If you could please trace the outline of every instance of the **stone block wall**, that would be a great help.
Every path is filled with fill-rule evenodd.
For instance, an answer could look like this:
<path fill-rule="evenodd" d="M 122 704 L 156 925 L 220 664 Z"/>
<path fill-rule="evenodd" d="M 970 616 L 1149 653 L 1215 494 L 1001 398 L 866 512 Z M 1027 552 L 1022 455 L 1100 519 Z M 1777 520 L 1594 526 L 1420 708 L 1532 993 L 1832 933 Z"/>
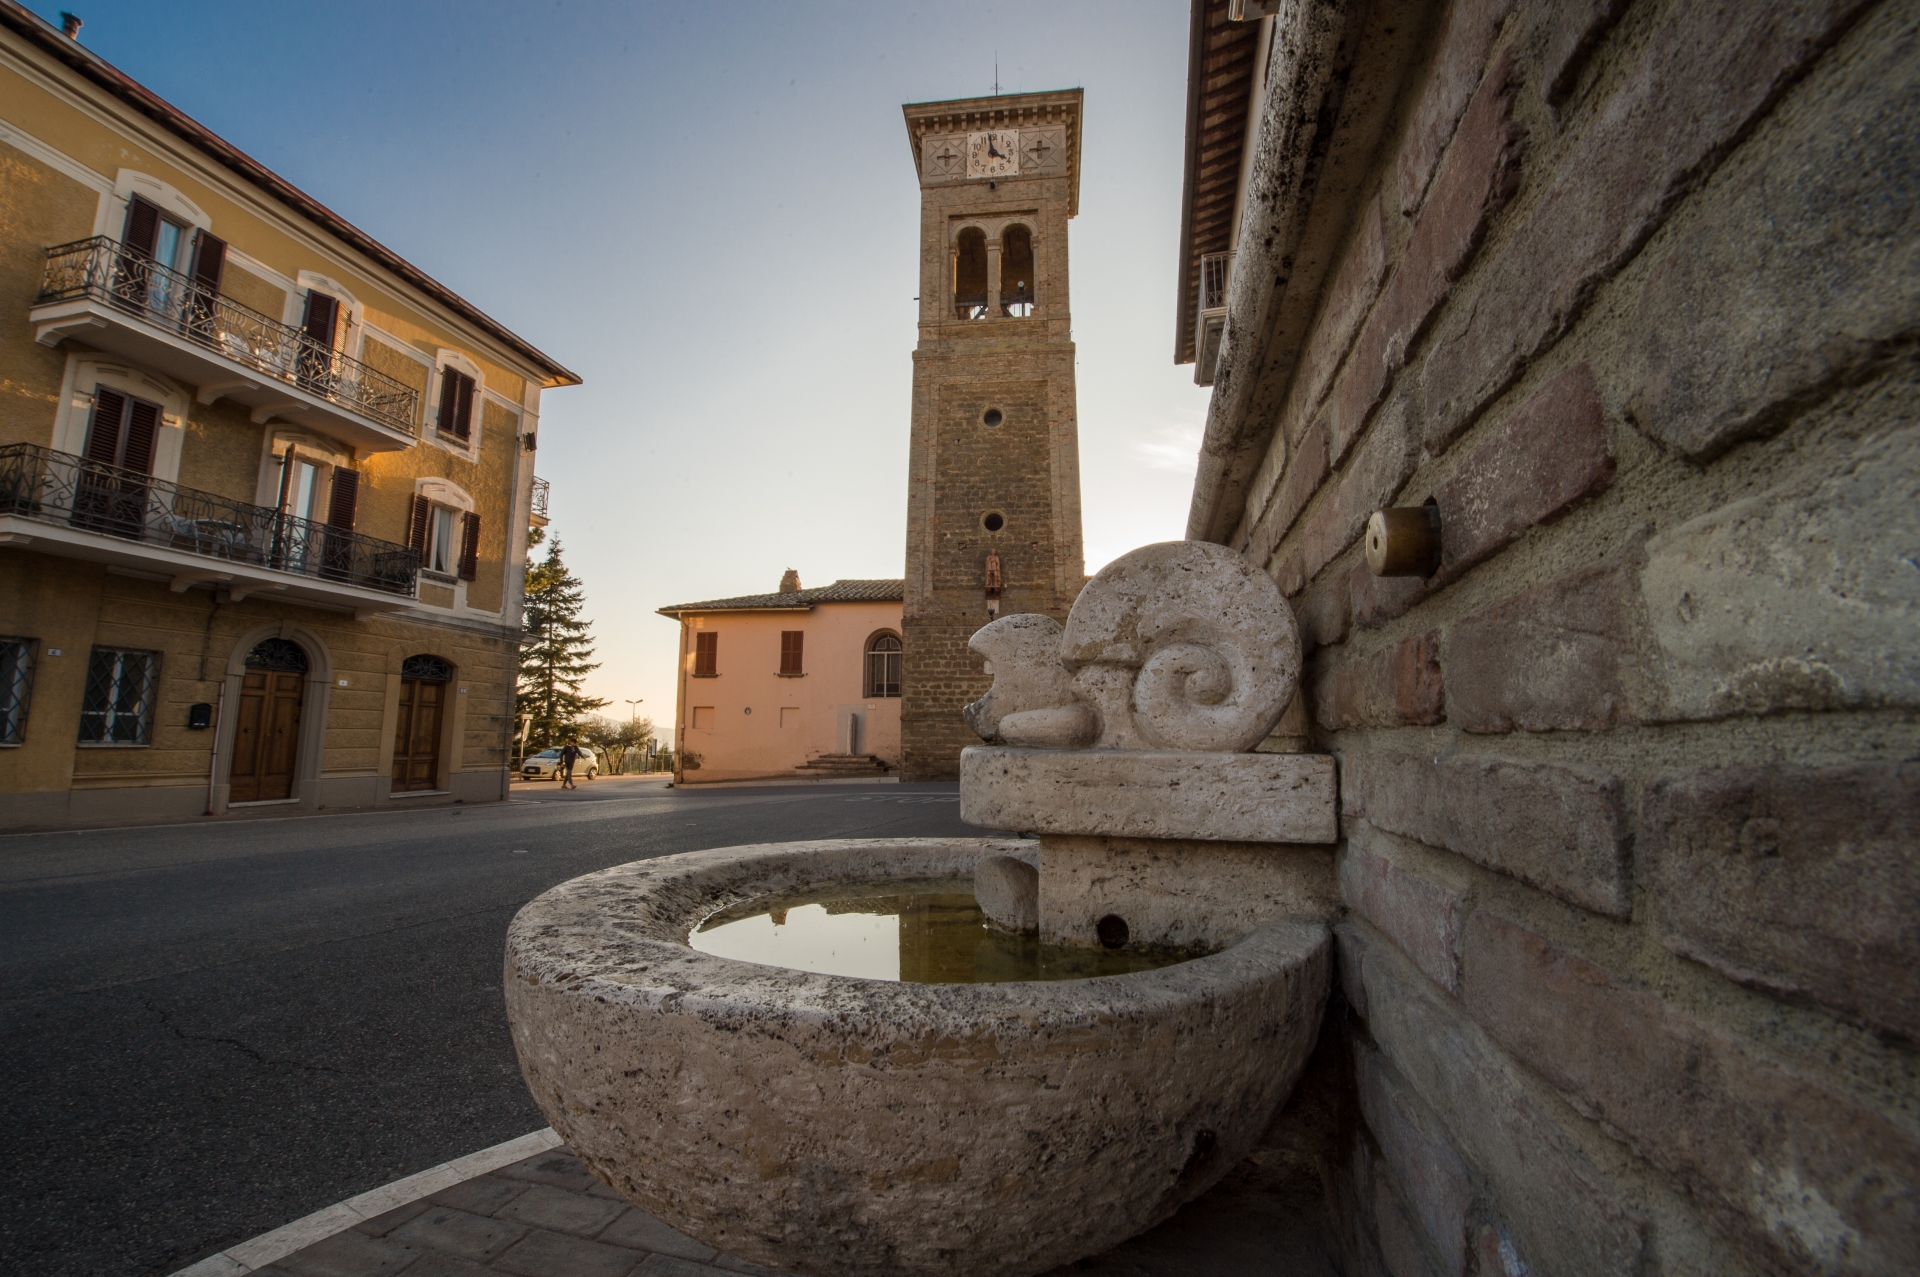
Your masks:
<path fill-rule="evenodd" d="M 1264 458 L 1235 491 L 1228 542 L 1271 571 L 1295 604 L 1310 651 L 1304 684 L 1313 744 L 1339 759 L 1342 800 L 1340 974 L 1346 1008 L 1331 1029 L 1351 1075 L 1353 1109 L 1323 1167 L 1350 1272 L 1450 1277 L 1468 1274 L 1905 1273 L 1920 1262 L 1920 241 L 1920 6 L 1888 0 L 1457 0 L 1427 21 L 1365 162 L 1294 363 L 1247 356 L 1215 390 L 1216 418 L 1234 402 L 1262 418 Z M 1358 539 L 1371 510 L 1434 500 L 1442 515 L 1445 557 L 1429 580 L 1373 578 Z M 1239 279 L 1223 371 L 1249 341 Z M 1297 80 L 1274 73 L 1270 113 Z"/>

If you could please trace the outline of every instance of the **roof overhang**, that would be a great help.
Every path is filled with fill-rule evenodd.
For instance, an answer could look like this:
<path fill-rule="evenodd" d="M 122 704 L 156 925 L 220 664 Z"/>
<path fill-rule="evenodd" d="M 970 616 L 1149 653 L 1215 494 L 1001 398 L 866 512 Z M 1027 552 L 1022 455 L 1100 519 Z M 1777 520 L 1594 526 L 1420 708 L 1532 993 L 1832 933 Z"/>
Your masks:
<path fill-rule="evenodd" d="M 1224 543 L 1236 525 L 1252 478 L 1265 457 L 1331 267 L 1349 232 L 1376 153 L 1410 70 L 1428 44 L 1439 10 L 1424 0 L 1321 0 L 1282 6 L 1275 21 L 1244 200 L 1245 213 L 1228 295 L 1224 331 L 1198 464 L 1186 536 Z"/>
<path fill-rule="evenodd" d="M 1249 109 L 1255 79 L 1260 22 L 1231 20 L 1229 0 L 1192 0 L 1185 154 L 1180 241 L 1175 364 L 1195 361 L 1195 311 L 1198 304 L 1199 265 L 1201 256 L 1230 249 L 1233 226 L 1249 126 Z"/>

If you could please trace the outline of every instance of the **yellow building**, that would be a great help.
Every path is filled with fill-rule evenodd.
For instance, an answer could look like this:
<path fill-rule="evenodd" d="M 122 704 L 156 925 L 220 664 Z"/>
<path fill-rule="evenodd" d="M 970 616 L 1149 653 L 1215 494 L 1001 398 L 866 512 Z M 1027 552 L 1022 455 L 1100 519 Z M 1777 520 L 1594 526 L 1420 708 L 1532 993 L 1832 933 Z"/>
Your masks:
<path fill-rule="evenodd" d="M 335 808 L 496 799 L 505 794 L 527 525 L 536 516 L 532 467 L 542 390 L 579 379 L 446 288 L 10 0 L 0 0 L 0 826 L 217 814 L 247 802 Z"/>
<path fill-rule="evenodd" d="M 695 783 L 775 777 L 881 776 L 898 770 L 901 754 L 902 580 L 841 580 L 817 589 L 802 589 L 796 572 L 788 571 L 776 593 L 677 605 L 657 609 L 682 623 L 676 713 L 677 781 Z"/>

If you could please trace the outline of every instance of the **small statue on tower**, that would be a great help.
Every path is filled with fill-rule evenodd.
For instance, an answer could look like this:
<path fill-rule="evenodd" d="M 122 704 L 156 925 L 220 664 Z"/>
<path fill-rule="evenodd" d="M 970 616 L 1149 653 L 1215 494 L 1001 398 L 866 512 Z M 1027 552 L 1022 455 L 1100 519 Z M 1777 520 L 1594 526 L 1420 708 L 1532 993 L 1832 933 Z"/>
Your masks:
<path fill-rule="evenodd" d="M 1002 590 L 1002 571 L 997 552 L 990 550 L 985 562 L 984 577 L 984 590 L 987 614 L 990 620 L 997 617 Z"/>

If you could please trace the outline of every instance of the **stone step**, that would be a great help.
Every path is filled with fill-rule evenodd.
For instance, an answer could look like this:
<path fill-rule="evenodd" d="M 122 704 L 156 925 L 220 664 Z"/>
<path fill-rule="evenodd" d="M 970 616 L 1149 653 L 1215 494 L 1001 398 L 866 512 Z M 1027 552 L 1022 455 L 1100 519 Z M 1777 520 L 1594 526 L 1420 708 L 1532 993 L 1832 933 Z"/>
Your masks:
<path fill-rule="evenodd" d="M 846 775 L 853 774 L 886 774 L 889 770 L 886 764 L 875 756 L 862 754 L 823 754 L 812 759 L 795 770 L 820 774 Z"/>

